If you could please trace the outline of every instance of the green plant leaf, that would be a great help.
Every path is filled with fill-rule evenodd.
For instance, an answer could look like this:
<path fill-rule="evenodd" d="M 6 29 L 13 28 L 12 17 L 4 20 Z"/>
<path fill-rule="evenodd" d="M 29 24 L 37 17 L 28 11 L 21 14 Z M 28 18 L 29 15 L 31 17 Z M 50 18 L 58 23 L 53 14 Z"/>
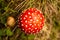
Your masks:
<path fill-rule="evenodd" d="M 22 40 L 27 40 L 27 35 L 26 37 L 25 33 L 22 32 L 21 36 L 20 36 Z"/>
<path fill-rule="evenodd" d="M 7 30 L 5 31 L 7 36 L 12 36 L 13 34 L 13 32 L 8 28 L 9 29 L 5 29 Z"/>
<path fill-rule="evenodd" d="M 6 22 L 6 17 L 5 16 L 1 16 L 0 19 L 2 24 L 5 24 Z"/>
<path fill-rule="evenodd" d="M 28 35 L 28 40 L 34 40 L 34 36 L 35 37 L 33 34 L 29 34 L 31 35 Z"/>
<path fill-rule="evenodd" d="M 5 34 L 4 30 L 0 29 L 0 36 L 5 36 Z"/>
<path fill-rule="evenodd" d="M 0 36 L 4 35 L 3 34 L 3 31 L 0 29 Z"/>

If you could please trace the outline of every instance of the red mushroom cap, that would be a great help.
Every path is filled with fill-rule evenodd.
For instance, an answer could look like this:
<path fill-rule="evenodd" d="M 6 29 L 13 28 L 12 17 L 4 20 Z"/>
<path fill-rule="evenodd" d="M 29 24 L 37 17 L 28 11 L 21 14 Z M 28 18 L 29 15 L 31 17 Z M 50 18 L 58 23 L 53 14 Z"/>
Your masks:
<path fill-rule="evenodd" d="M 38 33 L 42 28 L 44 24 L 44 17 L 41 11 L 35 8 L 30 8 L 26 10 L 21 13 L 21 15 L 19 15 L 18 21 L 19 19 L 18 24 L 22 31 L 23 31 L 27 34 L 31 34 Z"/>

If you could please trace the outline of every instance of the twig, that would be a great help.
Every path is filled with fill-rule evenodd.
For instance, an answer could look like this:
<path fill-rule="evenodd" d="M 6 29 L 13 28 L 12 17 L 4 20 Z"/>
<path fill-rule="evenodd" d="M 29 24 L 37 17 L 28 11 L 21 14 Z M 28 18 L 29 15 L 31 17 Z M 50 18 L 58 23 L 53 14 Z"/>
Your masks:
<path fill-rule="evenodd" d="M 17 25 L 12 31 L 13 32 L 17 29 Z"/>
<path fill-rule="evenodd" d="M 14 10 L 19 10 L 17 8 L 21 7 L 21 5 L 26 1 L 24 1 L 18 5 Z"/>
<path fill-rule="evenodd" d="M 57 14 L 58 12 L 54 5 L 52 5 L 47 2 L 48 6 Z"/>
<path fill-rule="evenodd" d="M 28 2 L 29 1 L 25 2 L 24 4 L 18 11 L 22 9 Z"/>
<path fill-rule="evenodd" d="M 8 36 L 7 35 L 6 40 L 8 40 Z"/>
<path fill-rule="evenodd" d="M 8 9 L 8 8 L 13 1 L 11 1 L 7 6 L 6 8 Z M 8 11 L 7 9 L 6 12 L 5 11 L 2 15 L 6 14 Z"/>

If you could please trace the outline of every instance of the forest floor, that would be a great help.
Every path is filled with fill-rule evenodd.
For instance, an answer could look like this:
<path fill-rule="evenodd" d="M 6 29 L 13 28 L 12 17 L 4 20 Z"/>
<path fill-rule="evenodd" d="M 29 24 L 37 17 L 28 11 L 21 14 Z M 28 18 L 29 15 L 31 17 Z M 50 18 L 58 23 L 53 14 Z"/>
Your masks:
<path fill-rule="evenodd" d="M 19 14 L 24 10 L 28 9 L 30 7 L 34 7 L 42 11 L 45 18 L 45 23 L 43 28 L 42 31 L 41 29 L 39 33 L 35 35 L 34 40 L 60 40 L 60 0 L 38 0 L 40 1 L 36 0 L 0 0 L 0 36 L 0 40 L 28 40 L 26 35 L 24 35 L 24 32 L 23 34 L 19 28 L 17 28 L 17 19 Z M 13 36 L 9 36 L 13 34 L 9 31 L 11 34 L 8 34 L 8 31 L 7 34 L 2 34 L 2 31 L 1 30 L 5 30 L 7 26 L 6 25 L 6 21 L 7 17 L 10 17 L 8 16 L 13 16 L 14 17 L 16 21 L 16 26 L 15 24 L 14 28 L 11 28 L 12 32 L 14 33 Z M 5 36 L 6 35 L 8 36 Z"/>

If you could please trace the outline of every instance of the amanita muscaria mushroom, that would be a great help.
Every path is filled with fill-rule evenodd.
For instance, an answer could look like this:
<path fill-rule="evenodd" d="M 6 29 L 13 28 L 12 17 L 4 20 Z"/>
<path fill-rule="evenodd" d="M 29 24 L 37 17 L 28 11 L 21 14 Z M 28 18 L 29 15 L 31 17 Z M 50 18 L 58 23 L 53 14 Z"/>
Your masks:
<path fill-rule="evenodd" d="M 18 25 L 21 29 L 23 31 L 27 34 L 31 34 L 38 33 L 42 28 L 44 24 L 44 17 L 41 11 L 35 8 L 30 8 L 22 12 L 19 16 L 18 21 Z"/>

